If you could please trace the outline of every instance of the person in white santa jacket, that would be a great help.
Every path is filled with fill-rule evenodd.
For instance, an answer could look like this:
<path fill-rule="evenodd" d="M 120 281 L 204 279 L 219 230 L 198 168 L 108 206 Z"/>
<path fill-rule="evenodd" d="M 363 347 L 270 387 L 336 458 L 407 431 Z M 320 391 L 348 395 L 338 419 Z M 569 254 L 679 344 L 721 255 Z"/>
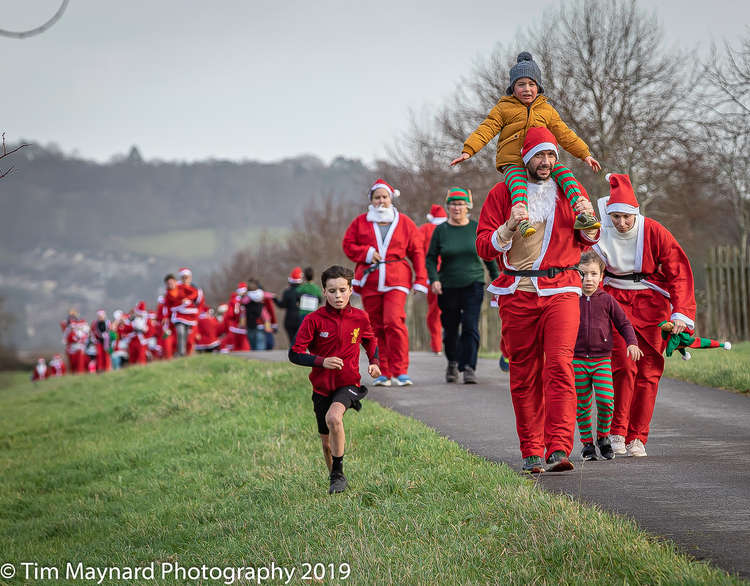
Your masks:
<path fill-rule="evenodd" d="M 610 438 L 615 454 L 646 457 L 646 444 L 660 379 L 664 369 L 664 352 L 667 342 L 662 338 L 659 323 L 667 320 L 674 323 L 673 333 L 693 330 L 696 310 L 693 275 L 687 256 L 670 232 L 659 223 L 642 215 L 628 174 L 611 174 L 607 176 L 610 185 L 610 196 L 598 200 L 602 221 L 602 235 L 594 249 L 606 264 L 604 289 L 618 301 L 635 329 L 638 345 L 645 354 L 637 363 L 627 359 L 625 342 L 620 335 L 613 339 L 612 365 L 615 396 L 615 408 Z"/>
<path fill-rule="evenodd" d="M 355 292 L 361 295 L 364 308 L 367 312 L 381 349 L 380 360 L 381 376 L 374 381 L 375 385 L 391 386 L 391 377 L 395 377 L 399 386 L 411 385 L 412 381 L 408 375 L 408 331 L 406 327 L 405 305 L 408 294 L 413 291 L 428 293 L 424 250 L 422 236 L 413 220 L 396 209 L 392 201 L 401 193 L 382 179 L 378 179 L 369 190 L 370 205 L 367 212 L 355 218 L 347 230 L 342 242 L 343 250 L 349 259 L 356 263 L 353 285 Z"/>

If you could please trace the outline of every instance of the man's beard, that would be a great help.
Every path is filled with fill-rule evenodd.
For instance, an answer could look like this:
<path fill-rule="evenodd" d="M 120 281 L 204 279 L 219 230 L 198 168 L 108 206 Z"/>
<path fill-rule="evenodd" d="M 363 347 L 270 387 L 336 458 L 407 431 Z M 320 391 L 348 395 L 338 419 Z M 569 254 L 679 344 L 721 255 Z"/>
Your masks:
<path fill-rule="evenodd" d="M 375 206 L 371 204 L 368 208 L 367 221 L 382 223 L 392 223 L 395 219 L 395 210 L 392 206 L 388 207 L 380 206 Z"/>
<path fill-rule="evenodd" d="M 527 188 L 528 202 L 529 220 L 532 224 L 546 221 L 550 216 L 554 210 L 558 196 L 556 183 L 551 180 L 547 180 L 540 183 L 528 183 Z"/>
<path fill-rule="evenodd" d="M 528 174 L 529 174 L 529 178 L 535 181 L 544 181 L 550 178 L 550 175 L 552 167 L 550 166 L 539 165 L 534 169 L 527 168 Z M 546 177 L 540 177 L 538 173 L 540 168 L 549 171 Z"/>

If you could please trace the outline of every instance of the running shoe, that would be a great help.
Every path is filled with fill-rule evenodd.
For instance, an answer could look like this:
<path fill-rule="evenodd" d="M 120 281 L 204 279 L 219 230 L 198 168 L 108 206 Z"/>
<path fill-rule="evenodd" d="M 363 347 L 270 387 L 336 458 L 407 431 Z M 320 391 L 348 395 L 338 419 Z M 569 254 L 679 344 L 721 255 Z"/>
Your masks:
<path fill-rule="evenodd" d="M 391 379 L 385 376 L 380 376 L 373 380 L 373 386 L 387 386 L 387 387 L 391 386 Z"/>
<path fill-rule="evenodd" d="M 522 220 L 518 225 L 517 229 L 524 239 L 536 233 L 536 230 L 531 224 L 528 220 Z"/>
<path fill-rule="evenodd" d="M 584 444 L 581 454 L 584 461 L 597 460 L 596 449 L 593 442 L 585 443 Z"/>
<path fill-rule="evenodd" d="M 413 383 L 409 376 L 405 374 L 404 374 L 396 376 L 396 381 L 398 386 L 408 386 L 413 384 Z"/>
<path fill-rule="evenodd" d="M 342 472 L 332 472 L 330 475 L 330 481 L 329 494 L 332 494 L 344 492 L 348 485 L 346 478 Z"/>
<path fill-rule="evenodd" d="M 624 436 L 614 434 L 609 436 L 610 441 L 614 454 L 619 455 L 625 455 L 627 452 L 625 444 L 625 440 Z"/>
<path fill-rule="evenodd" d="M 463 372 L 463 384 L 476 384 L 477 382 L 476 375 L 474 369 L 468 366 L 466 366 Z"/>
<path fill-rule="evenodd" d="M 458 370 L 458 366 L 456 362 L 449 362 L 446 371 L 446 383 L 454 383 L 458 381 L 459 372 Z"/>
<path fill-rule="evenodd" d="M 522 468 L 522 472 L 530 474 L 539 474 L 544 472 L 543 461 L 540 456 L 532 455 L 524 458 Z"/>
<path fill-rule="evenodd" d="M 615 453 L 612 447 L 609 435 L 596 440 L 598 445 L 601 457 L 607 460 L 615 459 Z"/>
<path fill-rule="evenodd" d="M 499 367 L 502 372 L 508 372 L 509 370 L 509 363 L 506 358 L 502 355 L 501 354 L 499 361 Z"/>
<path fill-rule="evenodd" d="M 635 439 L 626 445 L 627 456 L 636 457 L 643 457 L 647 456 L 644 444 L 639 439 Z"/>
<path fill-rule="evenodd" d="M 591 229 L 600 228 L 601 224 L 596 217 L 590 214 L 586 213 L 581 213 L 577 215 L 574 226 L 574 230 L 587 230 Z"/>
<path fill-rule="evenodd" d="M 565 452 L 561 450 L 556 450 L 547 459 L 547 463 L 546 472 L 556 472 L 573 470 L 574 466 L 570 461 Z"/>

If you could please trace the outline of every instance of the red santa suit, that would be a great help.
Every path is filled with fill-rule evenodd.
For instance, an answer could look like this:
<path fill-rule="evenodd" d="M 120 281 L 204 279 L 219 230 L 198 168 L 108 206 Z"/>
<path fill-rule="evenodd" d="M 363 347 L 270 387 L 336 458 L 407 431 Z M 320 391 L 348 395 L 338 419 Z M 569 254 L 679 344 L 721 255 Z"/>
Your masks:
<path fill-rule="evenodd" d="M 220 336 L 224 326 L 216 319 L 212 313 L 204 309 L 199 315 L 198 322 L 196 330 L 195 345 L 196 350 L 206 352 L 215 351 L 220 347 L 221 343 Z"/>
<path fill-rule="evenodd" d="M 241 281 L 227 303 L 228 306 L 224 316 L 226 335 L 226 340 L 225 347 L 227 351 L 249 351 L 250 347 L 247 336 L 247 329 L 244 325 L 244 306 L 241 302 L 242 297 L 247 291 L 247 284 Z"/>
<path fill-rule="evenodd" d="M 106 372 L 111 370 L 111 363 L 109 350 L 110 346 L 110 338 L 109 334 L 111 325 L 103 310 L 97 311 L 97 319 L 91 322 L 90 328 L 91 330 L 91 337 L 96 347 L 95 366 L 96 372 Z"/>
<path fill-rule="evenodd" d="M 56 377 L 64 375 L 66 371 L 64 362 L 60 354 L 55 354 L 48 364 L 48 377 Z"/>
<path fill-rule="evenodd" d="M 393 207 L 393 219 L 384 237 L 378 222 L 382 220 L 378 209 L 371 205 L 368 213 L 356 217 L 347 230 L 342 243 L 344 254 L 356 264 L 353 284 L 355 292 L 361 295 L 364 308 L 367 312 L 378 341 L 381 372 L 386 378 L 407 374 L 409 363 L 408 351 L 409 345 L 405 309 L 406 296 L 413 290 L 428 293 L 424 251 L 421 233 L 413 221 Z M 371 187 L 370 194 L 381 187 L 391 192 L 391 198 L 397 197 L 397 192 L 383 180 L 379 180 Z M 379 263 L 372 260 L 376 251 L 382 259 Z"/>
<path fill-rule="evenodd" d="M 627 444 L 636 439 L 646 444 L 659 383 L 664 367 L 663 353 L 666 347 L 658 323 L 678 319 L 684 322 L 689 330 L 693 330 L 696 310 L 693 275 L 687 256 L 667 229 L 655 221 L 642 216 L 628 176 L 612 174 L 608 176 L 610 183 L 610 197 L 600 199 L 598 203 L 602 219 L 602 238 L 594 249 L 607 265 L 603 288 L 618 301 L 635 329 L 639 348 L 645 353 L 637 363 L 627 357 L 625 340 L 615 335 L 612 357 L 613 376 L 615 395 L 615 410 L 611 430 L 611 434 L 624 436 Z M 625 233 L 618 233 L 607 213 L 615 212 L 636 215 L 633 228 Z"/>
<path fill-rule="evenodd" d="M 549 455 L 561 449 L 568 456 L 573 448 L 576 408 L 576 392 L 572 361 L 579 324 L 579 297 L 581 293 L 581 277 L 575 268 L 583 251 L 596 242 L 598 233 L 591 240 L 584 232 L 573 230 L 576 215 L 553 179 L 538 184 L 529 182 L 529 219 L 544 231 L 536 236 L 541 239 L 539 255 L 524 258 L 525 265 L 516 268 L 509 259 L 524 251 L 529 242 L 516 231 L 507 243 L 500 240 L 497 230 L 509 219 L 511 212 L 511 195 L 505 183 L 499 183 L 492 188 L 483 206 L 478 224 L 476 246 L 479 256 L 488 262 L 500 257 L 502 272 L 487 289 L 497 296 L 502 326 L 503 346 L 510 364 L 510 387 L 522 457 Z M 548 130 L 541 128 L 528 131 L 523 152 L 532 155 L 540 150 L 557 150 L 555 139 Z M 531 271 L 548 271 L 546 275 L 526 276 L 507 274 L 520 269 Z"/>
<path fill-rule="evenodd" d="M 428 305 L 428 309 L 426 317 L 426 322 L 430 336 L 430 342 L 431 350 L 435 353 L 441 352 L 442 348 L 442 327 L 440 319 L 441 314 L 438 304 L 438 296 L 430 290 L 427 295 Z M 436 226 L 447 221 L 447 216 L 445 211 L 441 205 L 433 204 L 430 211 L 427 215 L 428 222 L 420 226 L 419 229 L 423 239 L 423 247 L 425 258 L 429 248 L 431 238 Z M 437 268 L 440 269 L 440 260 L 439 258 Z"/>
<path fill-rule="evenodd" d="M 156 337 L 157 343 L 160 348 L 160 359 L 172 359 L 174 352 L 175 340 L 171 326 L 171 313 L 166 303 L 166 294 L 162 294 L 158 296 L 155 320 Z"/>
<path fill-rule="evenodd" d="M 148 360 L 148 352 L 150 328 L 148 313 L 145 302 L 141 300 L 137 305 L 134 311 L 134 315 L 129 324 L 129 330 L 127 334 L 128 340 L 129 365 L 140 364 L 146 364 Z"/>
<path fill-rule="evenodd" d="M 69 363 L 70 373 L 77 374 L 85 373 L 87 364 L 86 347 L 89 334 L 89 326 L 87 322 L 77 318 L 70 320 L 64 330 L 64 342 Z"/>
<path fill-rule="evenodd" d="M 31 380 L 36 381 L 43 380 L 51 376 L 45 360 L 44 358 L 39 358 L 36 364 L 32 373 Z"/>

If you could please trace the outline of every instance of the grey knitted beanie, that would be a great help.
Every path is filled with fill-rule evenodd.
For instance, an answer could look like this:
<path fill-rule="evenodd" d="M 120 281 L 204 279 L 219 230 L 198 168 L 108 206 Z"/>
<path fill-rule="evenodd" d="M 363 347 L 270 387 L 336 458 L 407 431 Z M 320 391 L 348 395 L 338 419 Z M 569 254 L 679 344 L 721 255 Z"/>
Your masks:
<path fill-rule="evenodd" d="M 510 84 L 506 91 L 507 95 L 512 95 L 515 82 L 519 79 L 526 77 L 533 80 L 537 83 L 539 95 L 544 93 L 541 80 L 541 72 L 539 67 L 533 59 L 531 53 L 523 51 L 517 56 L 517 62 L 510 70 L 509 79 L 510 77 Z"/>

